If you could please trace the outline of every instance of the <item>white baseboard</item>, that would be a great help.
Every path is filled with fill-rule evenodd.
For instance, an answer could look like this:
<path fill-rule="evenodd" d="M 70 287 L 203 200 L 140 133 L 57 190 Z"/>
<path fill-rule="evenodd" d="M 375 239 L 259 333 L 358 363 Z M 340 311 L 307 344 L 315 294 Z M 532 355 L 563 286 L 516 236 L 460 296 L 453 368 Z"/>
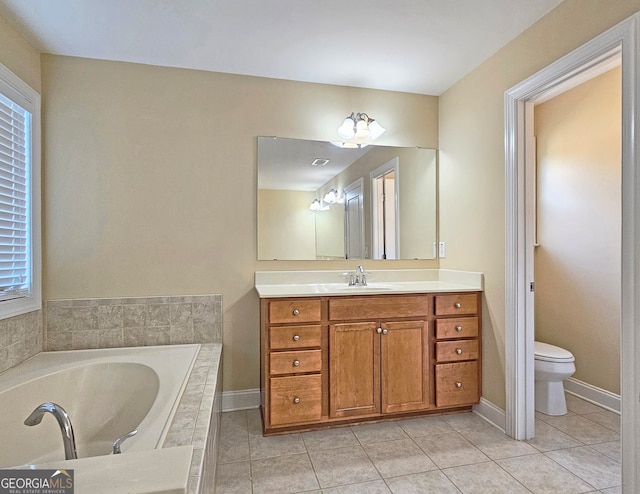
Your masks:
<path fill-rule="evenodd" d="M 260 389 L 246 389 L 248 390 L 232 391 L 226 391 L 222 393 L 222 411 L 224 412 L 228 411 L 243 410 L 257 408 L 260 406 Z"/>
<path fill-rule="evenodd" d="M 504 432 L 506 427 L 506 416 L 505 411 L 481 396 L 479 405 L 473 405 L 473 412 L 477 414 L 482 418 Z"/>
<path fill-rule="evenodd" d="M 576 396 L 613 412 L 620 414 L 621 410 L 621 402 L 620 395 L 615 394 L 603 389 L 573 378 L 569 378 L 564 381 L 564 387 L 565 391 Z"/>

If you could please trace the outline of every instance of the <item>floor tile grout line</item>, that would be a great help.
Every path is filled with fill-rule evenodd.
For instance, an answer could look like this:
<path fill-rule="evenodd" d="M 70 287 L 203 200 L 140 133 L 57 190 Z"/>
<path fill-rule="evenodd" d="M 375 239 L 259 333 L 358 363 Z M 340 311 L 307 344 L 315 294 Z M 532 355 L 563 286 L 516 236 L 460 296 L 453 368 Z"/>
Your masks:
<path fill-rule="evenodd" d="M 512 474 L 500 465 L 497 461 L 498 460 L 493 460 L 493 461 L 496 465 L 498 467 L 502 470 L 508 475 L 512 478 L 520 485 L 529 492 L 533 493 L 534 492 L 521 482 Z M 522 455 L 525 456 L 532 456 L 530 455 Z M 502 458 L 505 459 L 505 460 L 510 458 Z"/>
<path fill-rule="evenodd" d="M 553 458 L 545 454 L 544 455 L 544 456 L 574 476 L 594 489 L 599 493 L 599 489 L 598 489 L 585 479 L 573 472 L 563 465 L 558 462 Z M 574 449 L 572 448 L 565 448 L 568 449 Z M 579 446 L 577 447 L 581 447 L 583 446 Z M 561 450 L 557 450 L 555 451 L 559 451 Z"/>

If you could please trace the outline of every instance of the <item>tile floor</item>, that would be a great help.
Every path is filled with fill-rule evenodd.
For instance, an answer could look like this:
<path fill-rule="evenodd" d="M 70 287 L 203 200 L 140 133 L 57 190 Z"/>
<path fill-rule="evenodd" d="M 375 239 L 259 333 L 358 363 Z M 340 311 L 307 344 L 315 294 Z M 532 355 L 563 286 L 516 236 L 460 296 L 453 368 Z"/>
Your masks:
<path fill-rule="evenodd" d="M 473 413 L 429 417 L 264 438 L 262 434 L 259 412 L 255 410 L 222 413 L 216 494 L 247 493 L 381 494 L 386 493 L 403 494 L 550 493 L 621 493 L 619 416 L 568 394 L 569 413 L 561 418 L 537 414 L 535 439 L 527 442 L 514 441 Z"/>

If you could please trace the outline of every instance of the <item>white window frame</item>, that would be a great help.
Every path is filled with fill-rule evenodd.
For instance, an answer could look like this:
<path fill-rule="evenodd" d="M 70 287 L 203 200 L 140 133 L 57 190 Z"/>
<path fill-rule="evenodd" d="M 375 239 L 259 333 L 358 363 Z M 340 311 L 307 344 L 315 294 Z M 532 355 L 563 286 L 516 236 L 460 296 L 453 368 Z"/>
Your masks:
<path fill-rule="evenodd" d="M 41 165 L 41 98 L 40 94 L 23 81 L 5 66 L 0 63 L 0 93 L 31 113 L 31 128 L 30 171 L 30 214 L 31 220 L 30 224 L 31 256 L 31 275 L 32 287 L 30 294 L 9 300 L 0 301 L 0 320 L 42 309 L 41 233 L 41 183 L 40 179 Z"/>

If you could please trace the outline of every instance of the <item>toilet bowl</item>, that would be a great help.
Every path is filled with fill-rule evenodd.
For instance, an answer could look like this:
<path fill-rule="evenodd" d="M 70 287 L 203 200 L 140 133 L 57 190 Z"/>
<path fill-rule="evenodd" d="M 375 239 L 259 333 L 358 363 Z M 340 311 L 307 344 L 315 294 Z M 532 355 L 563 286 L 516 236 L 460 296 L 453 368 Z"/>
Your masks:
<path fill-rule="evenodd" d="M 535 410 L 548 415 L 565 415 L 567 411 L 563 380 L 574 374 L 575 370 L 575 358 L 568 350 L 548 344 L 536 341 L 534 345 L 535 365 Z"/>

